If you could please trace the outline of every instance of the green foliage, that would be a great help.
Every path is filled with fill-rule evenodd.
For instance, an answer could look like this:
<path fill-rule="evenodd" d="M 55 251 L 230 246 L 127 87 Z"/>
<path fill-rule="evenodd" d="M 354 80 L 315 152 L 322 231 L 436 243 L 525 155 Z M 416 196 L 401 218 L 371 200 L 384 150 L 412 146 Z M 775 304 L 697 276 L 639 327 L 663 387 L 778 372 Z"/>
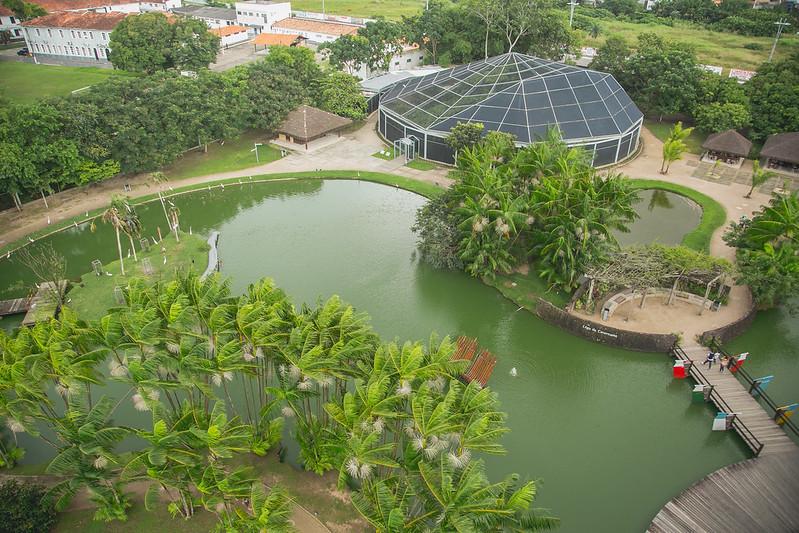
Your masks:
<path fill-rule="evenodd" d="M 739 130 L 747 127 L 751 121 L 751 117 L 748 109 L 745 105 L 736 103 L 710 103 L 712 104 L 700 105 L 695 108 L 693 113 L 695 122 L 698 129 L 708 133 L 713 133 L 725 131 L 730 129 Z"/>
<path fill-rule="evenodd" d="M 636 0 L 605 0 L 602 4 L 602 8 L 607 10 L 616 15 L 633 15 L 641 9 L 641 4 Z"/>
<path fill-rule="evenodd" d="M 660 172 L 663 174 L 667 174 L 671 163 L 681 159 L 683 154 L 686 150 L 687 146 L 684 141 L 692 132 L 694 128 L 683 128 L 682 123 L 678 121 L 672 128 L 663 144 L 662 152 L 663 160 Z"/>
<path fill-rule="evenodd" d="M 115 67 L 126 71 L 152 73 L 162 70 L 173 69 L 195 71 L 206 67 L 214 61 L 219 49 L 219 37 L 209 32 L 206 24 L 201 20 L 187 17 L 171 21 L 162 13 L 152 12 L 126 18 L 119 23 L 111 34 L 109 46 L 112 50 L 110 60 Z"/>
<path fill-rule="evenodd" d="M 799 295 L 799 193 L 783 196 L 777 195 L 773 196 L 768 206 L 756 213 L 752 219 L 742 218 L 740 222 L 732 224 L 724 236 L 725 241 L 738 249 L 737 257 L 740 275 L 739 281 L 749 285 L 755 300 L 761 308 L 768 308 L 788 303 Z"/>
<path fill-rule="evenodd" d="M 457 233 L 458 258 L 470 274 L 491 279 L 499 272 L 508 272 L 521 260 L 536 259 L 539 273 L 550 284 L 570 290 L 589 262 L 598 261 L 617 246 L 612 231 L 626 227 L 636 216 L 632 205 L 637 196 L 627 182 L 619 175 L 601 176 L 592 168 L 584 151 L 568 148 L 553 130 L 544 141 L 515 151 L 513 139 L 491 132 L 481 144 L 462 150 L 454 175 L 457 180 L 443 200 L 420 211 L 414 228 L 419 234 L 422 257 L 437 265 L 454 266 L 453 248 Z"/>
<path fill-rule="evenodd" d="M 656 115 L 671 115 L 690 110 L 697 97 L 701 75 L 697 65 L 695 53 L 692 49 L 680 43 L 666 41 L 653 33 L 643 33 L 638 36 L 638 47 L 625 62 L 623 67 L 617 74 L 618 81 L 623 85 L 630 95 L 645 113 Z"/>
<path fill-rule="evenodd" d="M 770 135 L 776 133 L 794 131 L 799 131 L 799 54 L 794 54 L 791 58 L 778 62 L 764 64 L 746 85 L 751 103 L 751 110 L 752 124 L 751 135 L 753 139 L 763 141 Z"/>
<path fill-rule="evenodd" d="M 343 72 L 335 71 L 322 78 L 319 82 L 315 97 L 318 107 L 327 111 L 356 120 L 363 120 L 366 116 L 367 103 L 360 86 L 359 80 L 353 76 Z"/>
<path fill-rule="evenodd" d="M 476 145 L 481 140 L 484 129 L 484 124 L 477 122 L 458 122 L 451 130 L 445 141 L 449 147 L 450 147 L 457 153 L 465 148 L 470 148 Z"/>
<path fill-rule="evenodd" d="M 45 497 L 45 491 L 44 487 L 32 484 L 18 482 L 14 480 L 8 480 L 0 484 L 0 533 L 38 533 L 50 531 L 57 522 L 56 512 L 50 500 Z"/>
<path fill-rule="evenodd" d="M 343 35 L 332 42 L 324 43 L 319 47 L 319 51 L 326 54 L 331 66 L 338 70 L 346 69 L 347 73 L 354 75 L 369 61 L 369 43 L 367 39 L 360 35 Z"/>
<path fill-rule="evenodd" d="M 611 74 L 619 80 L 625 71 L 625 64 L 632 53 L 630 46 L 623 37 L 611 34 L 597 50 L 597 54 L 591 64 L 591 68 Z"/>
<path fill-rule="evenodd" d="M 358 30 L 358 36 L 365 39 L 366 49 L 366 64 L 371 71 L 388 71 L 391 65 L 391 61 L 394 56 L 402 52 L 403 27 L 399 24 L 379 18 L 377 20 L 368 22 Z"/>
<path fill-rule="evenodd" d="M 46 10 L 42 7 L 35 3 L 30 2 L 26 2 L 23 0 L 3 0 L 2 5 L 12 11 L 17 18 L 23 21 L 29 20 L 38 17 L 43 16 L 47 14 Z"/>

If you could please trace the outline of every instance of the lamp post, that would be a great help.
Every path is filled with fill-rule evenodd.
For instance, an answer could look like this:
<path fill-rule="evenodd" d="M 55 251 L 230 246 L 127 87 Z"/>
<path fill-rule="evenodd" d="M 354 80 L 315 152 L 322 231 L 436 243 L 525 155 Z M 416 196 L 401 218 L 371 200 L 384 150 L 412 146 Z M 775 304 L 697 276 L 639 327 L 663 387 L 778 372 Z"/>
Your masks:
<path fill-rule="evenodd" d="M 771 62 L 779 39 L 784 28 L 790 25 L 790 23 L 786 22 L 784 18 L 777 22 L 773 23 L 778 27 L 774 43 L 771 50 L 768 58 L 768 62 Z"/>
<path fill-rule="evenodd" d="M 569 27 L 572 28 L 573 20 L 573 19 L 575 8 L 578 4 L 575 0 L 573 0 L 567 4 L 570 6 Z"/>
<path fill-rule="evenodd" d="M 253 152 L 255 152 L 256 158 L 256 162 L 258 163 L 260 162 L 259 158 L 258 147 L 264 145 L 261 143 L 254 143 L 254 149 L 250 151 Z"/>

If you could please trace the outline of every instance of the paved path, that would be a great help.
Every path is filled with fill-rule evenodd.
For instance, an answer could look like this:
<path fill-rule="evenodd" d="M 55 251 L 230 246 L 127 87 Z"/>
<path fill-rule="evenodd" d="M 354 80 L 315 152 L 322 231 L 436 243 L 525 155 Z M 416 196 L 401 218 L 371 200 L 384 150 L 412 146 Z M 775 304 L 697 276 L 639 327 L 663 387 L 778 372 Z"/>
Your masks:
<path fill-rule="evenodd" d="M 707 352 L 706 348 L 694 345 L 684 349 L 686 355 L 698 365 L 702 375 L 763 446 L 759 456 L 749 460 L 727 466 L 712 473 L 684 491 L 665 505 L 653 520 L 649 528 L 651 533 L 692 532 L 799 532 L 799 447 L 748 392 L 744 385 L 729 371 L 719 372 L 718 367 L 708 370 L 700 364 Z"/>

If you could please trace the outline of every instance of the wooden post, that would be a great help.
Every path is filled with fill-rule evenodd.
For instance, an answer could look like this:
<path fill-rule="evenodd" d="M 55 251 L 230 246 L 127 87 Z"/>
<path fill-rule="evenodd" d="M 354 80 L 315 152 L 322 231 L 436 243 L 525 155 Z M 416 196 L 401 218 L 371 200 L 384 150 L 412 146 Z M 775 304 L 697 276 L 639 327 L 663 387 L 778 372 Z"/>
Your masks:
<path fill-rule="evenodd" d="M 699 315 L 702 316 L 705 308 L 705 306 L 708 301 L 708 296 L 710 292 L 712 286 L 712 282 L 709 282 L 707 286 L 703 301 L 701 306 L 700 309 Z"/>
<path fill-rule="evenodd" d="M 587 311 L 592 301 L 592 297 L 594 285 L 594 278 L 591 278 L 589 283 L 588 294 L 585 307 L 586 311 Z"/>
<path fill-rule="evenodd" d="M 644 308 L 645 302 L 648 292 L 648 288 L 646 288 L 643 290 L 641 302 L 639 308 Z"/>
<path fill-rule="evenodd" d="M 679 275 L 675 280 L 674 282 L 668 298 L 667 305 L 672 305 L 674 296 L 677 288 L 680 277 Z"/>

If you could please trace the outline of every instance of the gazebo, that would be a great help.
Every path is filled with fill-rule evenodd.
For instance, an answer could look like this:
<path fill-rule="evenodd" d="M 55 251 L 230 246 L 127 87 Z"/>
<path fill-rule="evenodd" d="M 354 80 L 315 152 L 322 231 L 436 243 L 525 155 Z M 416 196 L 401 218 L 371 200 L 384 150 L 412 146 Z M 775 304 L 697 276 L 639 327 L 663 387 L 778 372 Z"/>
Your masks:
<path fill-rule="evenodd" d="M 777 133 L 768 137 L 760 153 L 764 167 L 794 173 L 799 173 L 799 132 Z"/>
<path fill-rule="evenodd" d="M 322 137 L 330 133 L 336 132 L 351 124 L 351 120 L 317 108 L 305 105 L 301 106 L 290 112 L 281 125 L 277 129 L 279 140 L 299 144 L 304 144 L 307 150 L 309 142 Z"/>
<path fill-rule="evenodd" d="M 736 131 L 731 129 L 719 133 L 715 133 L 708 136 L 702 146 L 706 151 L 703 155 L 702 160 L 710 162 L 720 162 L 737 167 L 740 167 L 750 151 L 753 143 Z"/>

